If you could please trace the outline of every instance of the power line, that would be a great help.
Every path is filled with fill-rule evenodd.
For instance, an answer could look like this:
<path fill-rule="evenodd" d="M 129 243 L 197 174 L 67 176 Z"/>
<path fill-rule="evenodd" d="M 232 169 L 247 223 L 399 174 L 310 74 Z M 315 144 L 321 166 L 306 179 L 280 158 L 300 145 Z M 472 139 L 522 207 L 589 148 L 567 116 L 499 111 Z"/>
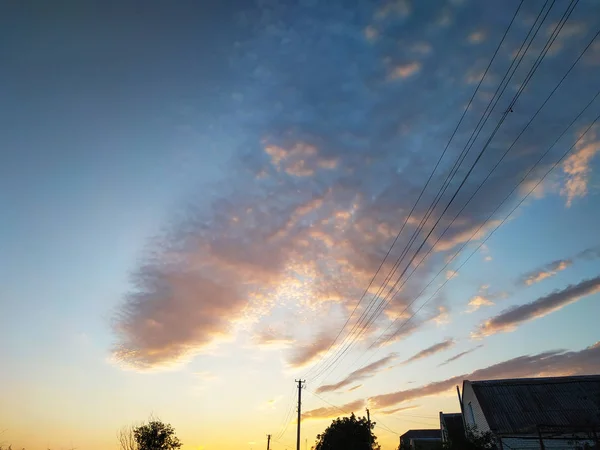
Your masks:
<path fill-rule="evenodd" d="M 555 27 L 553 32 L 546 42 L 546 44 L 527 75 L 525 80 L 521 85 L 519 90 L 513 99 L 509 107 L 505 112 L 503 117 L 486 143 L 482 152 L 491 141 L 497 131 L 509 112 L 512 108 L 537 69 L 541 63 L 547 52 L 562 29 L 576 5 L 578 0 L 572 0 L 570 4 L 565 11 L 561 19 Z M 425 256 L 420 261 L 404 281 L 397 291 L 398 292 L 406 282 L 431 252 L 433 248 L 445 234 L 449 228 L 454 222 L 458 216 L 472 199 L 509 151 L 535 118 L 559 87 L 579 60 L 595 39 L 596 35 L 565 74 L 559 83 L 550 94 L 519 135 L 497 163 L 492 170 L 471 196 L 466 204 L 462 208 L 452 221 L 446 228 L 442 234 L 437 240 L 433 247 L 431 247 Z M 374 314 L 373 312 L 371 323 L 373 322 L 391 300 L 392 299 L 385 301 L 393 291 L 408 268 L 412 263 L 417 255 L 418 254 L 448 208 L 448 205 L 425 239 L 415 253 L 394 285 L 390 290 Z M 406 311 L 416 300 L 407 305 L 399 317 L 403 315 Z M 372 348 L 374 343 L 380 339 L 378 338 L 365 352 Z M 463 178 L 463 183 L 458 187 L 457 194 L 465 180 Z M 382 335 L 393 325 L 391 323 Z M 547 14 L 548 10 L 542 21 L 539 25 L 540 27 Z M 451 204 L 456 194 L 455 194 L 450 202 Z M 525 55 L 527 48 L 521 58 Z M 356 338 L 358 339 L 362 333 Z M 473 163 L 476 164 L 477 160 Z M 396 335 L 399 330 L 394 334 Z M 470 170 L 474 167 L 473 165 Z M 467 173 L 467 178 L 469 174 Z M 394 323 L 398 320 L 396 319 Z"/>
<path fill-rule="evenodd" d="M 294 406 L 295 401 L 294 401 L 296 390 L 294 386 L 292 393 L 291 400 L 289 404 L 288 411 L 284 417 L 283 421 L 280 427 L 280 430 L 277 435 L 275 439 L 280 439 L 284 435 L 288 428 L 291 421 L 291 418 L 293 414 Z"/>
<path fill-rule="evenodd" d="M 400 286 L 397 291 L 398 292 L 404 285 L 421 264 L 433 250 L 437 244 L 443 237 L 463 211 L 473 199 L 485 183 L 528 128 L 563 82 L 595 39 L 597 34 L 572 65 L 542 104 L 537 110 L 510 146 L 509 146 L 484 179 L 477 187 L 463 206 L 444 230 L 422 259 L 419 262 Z M 541 62 L 567 20 L 574 7 L 569 10 L 570 4 L 550 38 L 526 78 L 528 83 L 539 66 Z M 520 88 L 518 94 L 522 93 L 527 83 L 523 83 Z M 570 3 L 576 6 L 577 0 L 575 0 Z M 510 109 L 514 105 L 515 99 L 511 104 Z M 407 308 L 405 308 L 400 315 L 406 312 Z"/>
<path fill-rule="evenodd" d="M 376 419 L 375 423 L 376 425 L 380 425 L 382 429 L 396 435 L 399 435 L 399 433 L 393 430 L 378 419 Z"/>
<path fill-rule="evenodd" d="M 511 20 L 486 69 L 467 105 L 458 123 L 428 179 L 420 193 L 409 214 L 406 218 L 399 232 L 393 242 L 385 257 L 370 282 L 348 319 L 327 351 L 311 370 L 315 369 L 329 352 L 349 322 L 367 293 L 388 257 L 391 251 L 416 208 L 416 207 L 430 183 L 442 160 L 448 149 L 451 142 L 456 134 L 484 79 L 499 51 L 524 1 L 521 1 Z M 369 311 L 373 303 L 379 294 L 377 294 L 367 309 L 357 321 L 351 330 L 342 341 L 342 346 L 347 341 L 348 337 L 352 335 L 361 321 Z M 395 272 L 395 268 L 386 278 L 384 284 L 392 277 Z M 394 267 L 399 264 L 398 260 Z"/>
<path fill-rule="evenodd" d="M 554 142 L 538 160 L 528 171 L 518 184 L 514 187 L 508 195 L 494 211 L 490 214 L 485 222 L 475 231 L 471 237 L 459 250 L 452 258 L 432 280 L 436 278 L 465 246 L 473 239 L 491 218 L 501 207 L 515 191 L 525 180 L 530 173 L 539 165 L 541 161 L 567 132 L 571 127 L 592 104 L 600 94 L 600 90 L 583 109 L 570 123 L 563 131 Z M 517 137 L 502 157 L 503 159 L 509 151 L 520 137 L 525 129 L 530 125 L 532 121 L 538 114 L 575 66 L 596 39 L 600 33 L 599 30 L 573 63 L 557 85 L 538 109 L 531 120 L 527 124 L 521 133 Z M 374 343 L 376 343 L 393 325 L 397 320 L 392 322 Z M 498 165 L 502 159 L 501 159 L 479 186 L 483 185 L 493 171 Z M 416 298 L 415 301 L 431 283 L 431 281 L 421 292 Z M 393 334 L 397 334 L 400 330 L 400 328 Z M 384 344 L 390 341 L 389 337 Z M 373 343 L 367 350 L 373 347 Z M 443 235 L 435 242 L 437 243 Z M 450 280 L 446 280 L 443 285 Z M 414 317 L 414 313 L 409 319 Z M 436 246 L 434 245 L 430 251 Z"/>
<path fill-rule="evenodd" d="M 506 118 L 522 92 L 524 88 L 539 65 L 536 66 L 534 62 L 534 66 L 530 70 L 525 82 L 521 84 L 521 88 L 515 96 L 509 106 L 505 111 L 503 116 L 490 136 L 487 141 L 484 147 L 475 161 L 468 172 L 463 181 L 446 207 L 426 237 L 400 275 L 397 280 L 383 300 L 372 315 L 370 324 L 374 322 L 374 321 L 387 306 L 392 299 L 387 300 L 389 296 L 394 290 L 420 251 L 436 227 L 439 223 L 452 202 L 462 187 L 464 183 L 482 155 L 500 127 Z M 479 130 L 469 146 L 467 141 L 468 148 L 463 154 L 462 159 L 459 164 L 460 166 L 466 157 L 466 154 L 470 151 L 474 144 L 477 138 L 485 125 L 491 114 L 501 97 L 508 84 L 516 72 L 518 68 L 529 48 L 534 39 L 546 18 L 554 3 L 553 1 L 546 13 L 540 22 L 533 36 L 526 47 L 513 71 L 506 84 L 497 98 L 493 106 Z M 450 184 L 450 182 L 447 183 L 440 195 L 428 212 L 428 216 L 422 221 L 424 225 L 430 214 L 434 209 L 443 194 L 447 188 Z M 404 281 L 398 290 L 398 292 L 410 277 L 410 274 Z M 413 235 L 414 239 L 412 241 L 413 243 L 416 238 L 418 232 L 417 229 Z M 536 63 L 541 61 L 545 55 L 537 58 Z M 501 86 L 503 81 L 502 80 L 495 93 L 497 93 Z M 504 80 L 510 71 L 510 66 L 508 71 L 505 75 L 503 79 Z M 427 255 L 418 263 L 420 264 L 425 258 Z M 457 166 L 455 174 L 459 171 Z M 448 229 L 450 225 L 448 225 L 446 229 Z M 475 194 L 478 190 L 476 188 Z M 544 8 L 542 8 L 541 14 Z M 489 107 L 491 103 L 489 103 L 488 106 Z M 472 132 L 471 139 L 473 136 Z M 572 4 L 574 0 L 571 1 Z M 523 46 L 522 43 L 521 50 Z M 413 272 L 417 269 L 415 268 Z M 480 122 L 483 118 L 483 115 Z M 477 128 L 474 130 L 474 133 Z M 520 52 L 516 53 L 519 54 Z M 514 65 L 514 59 L 513 62 Z"/>
<path fill-rule="evenodd" d="M 547 0 L 516 55 L 496 91 L 495 95 L 502 89 L 496 100 L 492 97 L 474 133 L 493 101 L 493 106 L 474 139 L 469 147 L 470 138 L 445 181 L 445 185 L 440 191 L 407 244 L 403 253 L 398 259 L 394 272 L 399 265 L 402 258 L 407 255 L 410 248 L 449 186 L 453 177 L 464 160 L 468 152 L 472 147 L 479 133 L 489 118 L 492 112 L 516 71 L 552 7 L 553 2 L 540 22 L 538 21 L 548 4 Z M 390 301 L 389 297 L 427 241 L 458 194 L 500 127 L 511 109 L 507 109 L 504 113 L 472 165 L 443 211 L 398 278 L 392 287 L 376 309 L 367 320 L 366 324 L 354 339 L 340 352 L 336 358 L 320 372 L 318 376 L 323 374 L 337 362 L 364 333 L 367 327 L 373 323 Z M 537 23 L 537 28 L 533 36 L 522 54 L 520 53 Z M 503 88 L 502 83 L 506 79 L 519 55 L 521 56 Z M 519 91 L 511 103 L 512 106 L 520 94 Z M 377 300 L 375 296 L 372 305 Z M 365 314 L 369 313 L 368 309 Z"/>
<path fill-rule="evenodd" d="M 471 253 L 460 265 L 456 270 L 457 273 L 470 259 L 493 235 L 544 180 L 571 151 L 581 140 L 600 118 L 599 114 L 594 120 L 574 143 L 550 168 L 509 213 L 488 235 Z M 529 170 L 522 179 L 510 192 L 503 201 L 481 226 L 472 234 L 470 239 L 455 253 L 449 261 L 450 264 L 456 257 L 482 228 L 488 222 L 491 217 L 512 195 L 516 190 L 526 179 L 534 169 L 556 144 L 576 120 L 581 116 L 581 112 L 561 134 L 554 143 L 538 160 Z M 408 318 L 394 334 L 390 335 L 382 345 L 386 343 L 398 333 L 402 327 L 408 323 L 450 280 L 446 279 L 439 288 L 437 288 L 420 308 Z M 591 101 L 584 109 L 584 111 L 599 97 L 600 91 L 598 91 Z M 440 270 L 434 279 L 442 272 Z M 423 289 L 418 297 L 425 291 Z"/>

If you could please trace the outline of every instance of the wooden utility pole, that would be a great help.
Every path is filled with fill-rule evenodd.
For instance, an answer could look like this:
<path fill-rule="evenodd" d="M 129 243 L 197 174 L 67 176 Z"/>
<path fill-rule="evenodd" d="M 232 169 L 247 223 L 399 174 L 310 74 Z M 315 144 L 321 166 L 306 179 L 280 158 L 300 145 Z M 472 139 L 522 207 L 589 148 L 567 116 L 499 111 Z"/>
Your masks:
<path fill-rule="evenodd" d="M 305 380 L 295 380 L 296 383 L 298 383 L 298 396 L 297 419 L 297 443 L 296 450 L 300 450 L 301 427 L 301 393 L 303 385 L 305 382 Z"/>
<path fill-rule="evenodd" d="M 267 436 L 268 440 L 267 441 L 267 450 L 270 450 L 270 444 L 271 436 L 269 433 Z"/>
<path fill-rule="evenodd" d="M 372 446 L 372 438 L 371 427 L 370 412 L 368 408 L 366 408 L 367 417 L 368 423 L 368 431 L 369 447 L 371 450 Z"/>

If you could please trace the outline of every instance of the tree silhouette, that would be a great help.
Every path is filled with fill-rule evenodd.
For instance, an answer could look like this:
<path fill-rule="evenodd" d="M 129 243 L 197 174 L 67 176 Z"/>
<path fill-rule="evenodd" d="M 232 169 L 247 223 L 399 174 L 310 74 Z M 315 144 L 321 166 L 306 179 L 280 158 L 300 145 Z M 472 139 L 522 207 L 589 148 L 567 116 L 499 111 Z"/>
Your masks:
<path fill-rule="evenodd" d="M 119 445 L 119 450 L 138 450 L 138 446 L 136 441 L 134 432 L 135 428 L 134 426 L 127 426 L 120 429 L 117 433 L 117 437 Z"/>
<path fill-rule="evenodd" d="M 378 445 L 376 436 L 372 433 L 375 423 L 369 424 L 368 420 L 364 417 L 358 418 L 353 414 L 349 417 L 339 418 L 335 419 L 327 429 L 322 434 L 318 435 L 315 450 L 379 450 L 380 446 Z"/>
<path fill-rule="evenodd" d="M 157 419 L 152 419 L 147 423 L 133 429 L 133 433 L 138 450 L 174 450 L 179 449 L 182 445 L 178 438 L 175 436 L 175 432 L 173 428 L 170 424 L 165 424 L 161 421 Z"/>

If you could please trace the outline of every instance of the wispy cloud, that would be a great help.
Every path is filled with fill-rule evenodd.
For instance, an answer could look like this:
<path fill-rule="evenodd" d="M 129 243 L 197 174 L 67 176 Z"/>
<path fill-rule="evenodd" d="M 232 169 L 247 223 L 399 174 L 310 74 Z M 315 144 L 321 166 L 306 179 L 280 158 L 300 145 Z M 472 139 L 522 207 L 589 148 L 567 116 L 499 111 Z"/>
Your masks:
<path fill-rule="evenodd" d="M 379 19 L 379 20 L 387 18 L 391 15 L 397 15 L 401 17 L 405 17 L 409 16 L 412 10 L 411 5 L 409 0 L 388 0 L 383 2 L 383 5 L 379 7 L 375 14 L 375 19 Z"/>
<path fill-rule="evenodd" d="M 288 360 L 289 365 L 294 368 L 299 368 L 304 367 L 314 362 L 329 349 L 334 340 L 334 335 L 324 332 L 319 335 L 311 342 L 305 345 L 298 345 L 291 354 Z"/>
<path fill-rule="evenodd" d="M 566 288 L 552 293 L 527 304 L 511 308 L 494 317 L 485 321 L 471 336 L 478 338 L 491 335 L 500 332 L 506 332 L 515 330 L 522 323 L 542 317 L 582 298 L 592 294 L 600 292 L 600 276 L 583 281 L 575 285 L 570 285 Z"/>
<path fill-rule="evenodd" d="M 293 337 L 285 333 L 278 332 L 272 329 L 264 329 L 258 331 L 252 338 L 254 344 L 262 348 L 269 349 L 277 349 L 286 348 L 290 346 L 294 341 Z"/>
<path fill-rule="evenodd" d="M 550 263 L 543 267 L 534 270 L 524 275 L 521 280 L 521 283 L 528 286 L 537 283 L 553 276 L 571 266 L 574 262 L 570 259 L 566 259 L 564 260 L 560 260 L 554 261 Z"/>
<path fill-rule="evenodd" d="M 343 411 L 350 413 L 361 410 L 365 407 L 366 403 L 365 399 L 360 399 L 345 404 L 338 407 L 323 407 L 307 411 L 301 415 L 303 420 L 310 419 L 328 419 L 338 417 L 346 414 Z"/>
<path fill-rule="evenodd" d="M 566 352 L 561 350 L 550 351 L 537 354 L 520 356 L 470 373 L 453 377 L 416 388 L 379 395 L 369 398 L 369 404 L 374 408 L 384 408 L 420 398 L 444 393 L 462 383 L 464 379 L 476 380 L 546 376 L 594 374 L 600 371 L 600 342 L 583 350 Z"/>
<path fill-rule="evenodd" d="M 477 350 L 478 349 L 483 347 L 483 344 L 481 344 L 468 350 L 459 353 L 449 358 L 443 362 L 438 365 L 438 367 L 440 367 L 446 365 L 459 359 Z"/>
<path fill-rule="evenodd" d="M 401 363 L 402 365 L 410 363 L 433 355 L 440 352 L 447 350 L 455 345 L 454 339 L 448 339 L 433 345 L 417 353 L 411 357 Z"/>
<path fill-rule="evenodd" d="M 582 251 L 570 257 L 557 260 L 551 262 L 526 273 L 519 278 L 518 283 L 528 286 L 539 282 L 556 275 L 558 273 L 570 267 L 578 261 L 587 261 L 600 258 L 600 246 L 593 246 Z"/>
<path fill-rule="evenodd" d="M 588 261 L 600 258 L 600 246 L 594 246 L 596 247 L 591 247 L 582 251 L 575 256 L 579 259 L 587 260 Z"/>
<path fill-rule="evenodd" d="M 363 380 L 372 376 L 387 366 L 396 359 L 397 355 L 393 353 L 389 355 L 361 368 L 352 372 L 345 378 L 339 382 L 334 384 L 320 386 L 316 391 L 319 393 L 335 391 L 361 380 Z"/>
<path fill-rule="evenodd" d="M 421 405 L 412 405 L 408 406 L 396 408 L 385 410 L 379 410 L 378 413 L 380 414 L 387 415 L 391 415 L 399 412 L 418 408 Z"/>

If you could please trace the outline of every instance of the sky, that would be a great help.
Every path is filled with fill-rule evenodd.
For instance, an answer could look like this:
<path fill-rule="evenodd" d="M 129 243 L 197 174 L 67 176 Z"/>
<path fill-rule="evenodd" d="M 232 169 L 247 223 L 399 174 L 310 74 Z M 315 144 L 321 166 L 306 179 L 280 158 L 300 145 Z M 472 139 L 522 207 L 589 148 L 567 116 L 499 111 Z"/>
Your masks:
<path fill-rule="evenodd" d="M 477 1 L 473 0 L 408 1 L 227 0 L 219 2 L 6 2 L 0 5 L 0 154 L 0 278 L 0 444 L 29 449 L 117 449 L 116 431 L 154 415 L 173 425 L 186 450 L 263 448 L 270 433 L 274 450 L 292 449 L 295 444 L 296 379 L 307 380 L 302 395 L 302 444 L 310 447 L 334 417 L 370 408 L 379 442 L 385 450 L 397 447 L 398 435 L 412 428 L 438 428 L 438 413 L 459 411 L 455 387 L 466 380 L 600 373 L 600 194 L 600 78 L 600 5 L 594 0 Z"/>

